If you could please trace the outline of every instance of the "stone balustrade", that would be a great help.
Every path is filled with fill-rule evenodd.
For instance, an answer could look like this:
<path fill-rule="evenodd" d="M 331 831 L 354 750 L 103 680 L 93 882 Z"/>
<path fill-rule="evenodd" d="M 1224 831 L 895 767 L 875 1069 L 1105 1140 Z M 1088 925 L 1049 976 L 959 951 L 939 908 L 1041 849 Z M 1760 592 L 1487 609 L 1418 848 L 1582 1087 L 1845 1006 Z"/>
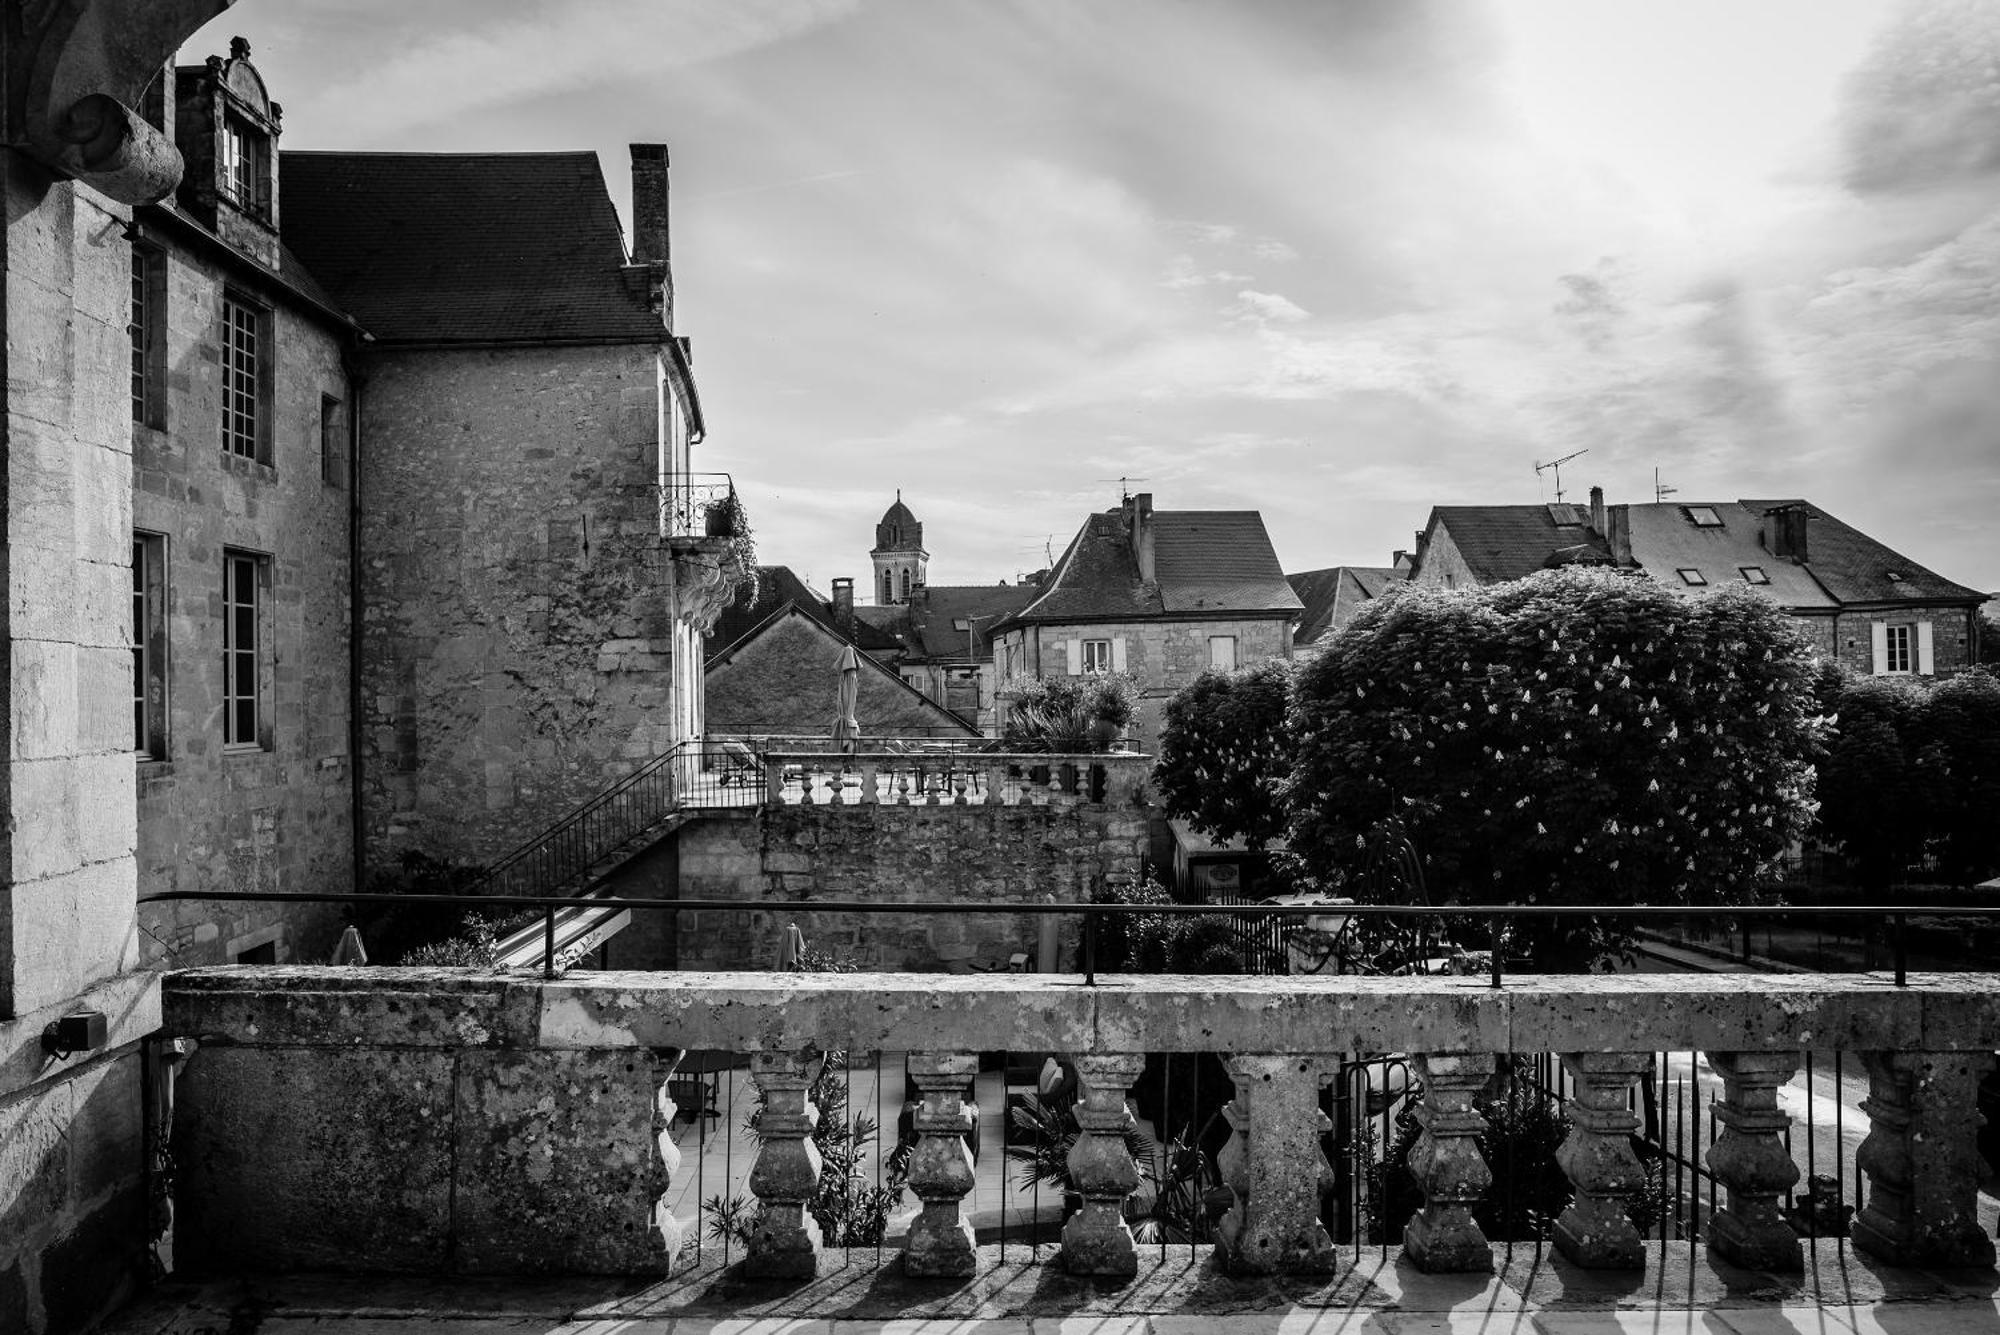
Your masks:
<path fill-rule="evenodd" d="M 764 754 L 769 805 L 975 806 L 1072 806 L 1084 803 L 1135 804 L 1154 761 L 1149 756 L 1119 753 L 1010 753 L 942 750 L 933 753 L 869 752 L 847 755 L 824 751 L 772 751 Z"/>
<path fill-rule="evenodd" d="M 1629 1093 L 1654 1051 L 1701 1051 L 1726 1085 L 1706 1163 L 1723 1190 L 1708 1245 L 1722 1259 L 1760 1270 L 1799 1268 L 1802 1250 L 1776 1205 L 1796 1176 L 1779 1089 L 1808 1050 L 1858 1052 L 1871 1082 L 1871 1129 L 1858 1157 L 1868 1188 L 1851 1236 L 1857 1249 L 1896 1265 L 1990 1265 L 1994 1243 L 1978 1229 L 1975 1088 L 2000 1034 L 2000 975 L 1915 975 L 1901 989 L 1879 975 L 1513 977 L 1499 990 L 1476 978 L 1111 977 L 1089 987 L 1071 975 L 593 973 L 556 981 L 449 970 L 223 967 L 170 974 L 164 989 L 164 1032 L 200 1042 L 180 1081 L 174 1133 L 183 1262 L 197 1268 L 662 1273 L 674 1262 L 685 1226 L 660 1208 L 674 1170 L 668 1077 L 689 1048 L 747 1054 L 764 1103 L 751 1186 L 763 1206 L 749 1244 L 749 1274 L 810 1275 L 822 1243 L 805 1204 L 817 1177 L 810 1067 L 824 1050 L 906 1052 L 919 1099 L 909 1183 L 923 1210 L 908 1232 L 905 1266 L 918 1275 L 966 1275 L 975 1257 L 961 1203 L 973 1182 L 964 1144 L 966 1083 L 979 1051 L 1067 1054 L 1082 1081 L 1069 1172 L 1080 1203 L 1063 1231 L 1062 1263 L 1085 1274 L 1132 1275 L 1134 1245 L 1121 1208 L 1141 1177 L 1123 1143 L 1127 1092 L 1147 1052 L 1221 1052 L 1236 1088 L 1219 1173 L 1231 1196 L 1216 1250 L 1240 1272 L 1323 1271 L 1337 1264 L 1320 1212 L 1330 1182 L 1320 1093 L 1346 1053 L 1410 1053 L 1421 1085 L 1422 1138 L 1409 1160 L 1425 1198 L 1404 1236 L 1405 1256 L 1427 1270 L 1486 1271 L 1494 1262 L 1472 1213 L 1492 1186 L 1475 1097 L 1502 1055 L 1558 1053 L 1574 1081 L 1573 1128 L 1558 1158 L 1575 1191 L 1553 1231 L 1557 1247 L 1579 1265 L 1630 1269 L 1645 1262 L 1624 1203 L 1643 1180 L 1630 1151 Z"/>

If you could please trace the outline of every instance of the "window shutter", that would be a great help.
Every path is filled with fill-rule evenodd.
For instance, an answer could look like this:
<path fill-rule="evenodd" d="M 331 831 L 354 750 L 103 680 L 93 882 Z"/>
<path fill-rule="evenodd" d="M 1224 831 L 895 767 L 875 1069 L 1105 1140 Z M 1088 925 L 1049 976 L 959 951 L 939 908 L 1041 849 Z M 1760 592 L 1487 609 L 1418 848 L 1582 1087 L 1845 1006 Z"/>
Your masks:
<path fill-rule="evenodd" d="M 1922 675 L 1934 675 L 1934 656 L 1933 623 L 1929 621 L 1918 621 L 1916 625 L 1917 651 L 1917 672 Z"/>
<path fill-rule="evenodd" d="M 1886 673 L 1888 669 L 1888 629 L 1886 624 L 1879 621 L 1871 622 L 1872 673 L 1877 676 Z"/>
<path fill-rule="evenodd" d="M 1123 636 L 1112 639 L 1112 670 L 1121 673 L 1127 671 L 1127 649 L 1126 640 Z"/>
<path fill-rule="evenodd" d="M 1067 675 L 1081 675 L 1083 670 L 1082 653 L 1082 640 L 1073 638 L 1066 641 Z"/>

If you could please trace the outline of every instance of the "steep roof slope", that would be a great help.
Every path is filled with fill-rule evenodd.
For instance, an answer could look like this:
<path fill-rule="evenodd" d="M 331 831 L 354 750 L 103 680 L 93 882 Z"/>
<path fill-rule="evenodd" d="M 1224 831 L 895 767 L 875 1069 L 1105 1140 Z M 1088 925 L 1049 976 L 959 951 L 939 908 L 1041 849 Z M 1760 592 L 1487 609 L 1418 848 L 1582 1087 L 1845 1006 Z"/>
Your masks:
<path fill-rule="evenodd" d="M 1550 565 L 1556 552 L 1574 549 L 1576 558 L 1609 562 L 1612 554 L 1603 537 L 1590 531 L 1586 523 L 1558 524 L 1550 506 L 1542 505 L 1434 506 L 1430 525 L 1442 522 L 1473 575 L 1485 583 L 1518 579 Z M 1582 507 L 1569 507 L 1573 513 Z"/>
<path fill-rule="evenodd" d="M 594 153 L 428 154 L 286 151 L 283 161 L 284 240 L 343 307 L 383 343 L 658 343 L 668 337 L 660 317 L 649 308 L 644 282 L 626 272 L 625 242 Z"/>
<path fill-rule="evenodd" d="M 1949 581 L 1804 500 L 1739 500 L 1742 509 L 1759 516 L 1770 509 L 1791 505 L 1803 506 L 1812 517 L 1808 529 L 1807 563 L 1814 577 L 1841 603 L 1893 602 L 1916 599 L 1925 600 L 1975 601 L 1984 598 L 1983 592 Z"/>
<path fill-rule="evenodd" d="M 1345 625 L 1362 606 L 1380 596 L 1387 587 L 1404 581 L 1404 573 L 1393 567 L 1354 567 L 1341 566 L 1287 575 L 1287 581 L 1304 604 L 1304 614 L 1293 639 L 1296 645 L 1311 645 L 1322 635 Z"/>
<path fill-rule="evenodd" d="M 1155 581 L 1143 581 L 1129 540 L 1123 512 L 1091 513 L 1046 580 L 1041 595 L 1010 619 L 1041 622 L 1134 619 L 1193 613 L 1297 613 L 1304 606 L 1285 578 L 1258 511 L 1158 511 L 1153 514 Z"/>
<path fill-rule="evenodd" d="M 756 599 L 734 603 L 718 617 L 706 638 L 708 656 L 712 659 L 726 654 L 783 608 L 796 607 L 803 615 L 839 635 L 840 631 L 831 607 L 784 565 L 758 566 L 758 586 Z M 900 641 L 858 618 L 848 638 L 864 650 L 897 649 Z"/>
<path fill-rule="evenodd" d="M 1773 556 L 1759 541 L 1764 513 L 1741 504 L 1692 502 L 1685 506 L 1678 504 L 1641 504 L 1629 506 L 1632 557 L 1651 577 L 1674 589 L 1692 587 L 1677 573 L 1684 569 L 1697 570 L 1708 588 L 1747 584 L 1745 569 L 1761 573 L 1768 583 L 1751 586 L 1783 606 L 1794 609 L 1833 608 L 1839 603 L 1815 578 L 1816 569 Z M 1714 510 L 1720 524 L 1699 527 L 1687 519 L 1686 508 Z M 1811 540 L 1815 548 L 1822 531 L 1815 525 Z"/>

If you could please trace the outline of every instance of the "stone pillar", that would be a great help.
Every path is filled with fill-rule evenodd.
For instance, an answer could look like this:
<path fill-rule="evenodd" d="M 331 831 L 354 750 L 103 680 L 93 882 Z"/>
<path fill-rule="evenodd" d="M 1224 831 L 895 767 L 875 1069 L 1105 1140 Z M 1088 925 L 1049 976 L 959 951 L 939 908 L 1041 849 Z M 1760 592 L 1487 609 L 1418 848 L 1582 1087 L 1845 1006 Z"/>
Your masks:
<path fill-rule="evenodd" d="M 1636 1081 L 1653 1063 L 1652 1053 L 1565 1053 L 1562 1060 L 1576 1087 L 1568 1109 L 1573 1126 L 1556 1156 L 1576 1195 L 1555 1223 L 1554 1240 L 1564 1255 L 1580 1266 L 1599 1269 L 1644 1268 L 1643 1243 L 1627 1212 L 1626 1201 L 1645 1190 L 1646 1171 L 1631 1147 L 1631 1137 L 1641 1124 L 1630 1106 L 1630 1093 Z"/>
<path fill-rule="evenodd" d="M 1142 1054 L 1076 1054 L 1071 1059 L 1080 1077 L 1080 1096 L 1074 1111 L 1080 1130 L 1067 1158 L 1071 1182 L 1084 1204 L 1063 1228 L 1063 1263 L 1071 1273 L 1124 1277 L 1137 1274 L 1137 1248 L 1124 1212 L 1125 1202 L 1139 1185 L 1140 1175 L 1125 1139 L 1136 1123 L 1125 1094 L 1144 1068 Z"/>
<path fill-rule="evenodd" d="M 1725 1189 L 1725 1203 L 1709 1222 L 1709 1248 L 1723 1259 L 1746 1268 L 1762 1270 L 1801 1270 L 1804 1264 L 1801 1244 L 1782 1213 L 1777 1200 L 1798 1181 L 1800 1173 L 1781 1137 L 1790 1119 L 1777 1103 L 1776 1089 L 1790 1080 L 1800 1064 L 1796 1052 L 1710 1052 L 1706 1060 L 1724 1080 L 1725 1098 L 1713 1112 L 1725 1129 L 1707 1151 L 1706 1163 Z"/>
<path fill-rule="evenodd" d="M 879 764 L 871 758 L 860 763 L 860 804 L 873 806 L 879 804 Z"/>
<path fill-rule="evenodd" d="M 1855 1219 L 1851 1234 L 1856 1248 L 1889 1264 L 1911 1266 L 1986 1267 L 1995 1263 L 1995 1243 L 1981 1230 L 1977 1216 L 1978 1185 L 1987 1172 L 1977 1145 L 1977 1132 L 1983 1120 L 1977 1109 L 1978 1085 L 1995 1060 L 1992 1051 L 1970 1052 L 1869 1051 L 1861 1054 L 1872 1088 L 1862 1107 L 1871 1119 L 1871 1129 L 1856 1158 L 1868 1179 L 1867 1201 Z"/>
<path fill-rule="evenodd" d="M 1235 1087 L 1235 1097 L 1223 1112 L 1234 1133 L 1218 1158 L 1218 1167 L 1235 1200 L 1219 1225 L 1218 1248 L 1230 1270 L 1240 1273 L 1332 1272 L 1336 1261 L 1334 1244 L 1319 1218 L 1322 1196 L 1333 1187 L 1333 1173 L 1321 1150 L 1321 1138 L 1332 1126 L 1319 1106 L 1318 1092 L 1331 1061 L 1321 1056 L 1247 1054 L 1229 1057 L 1225 1062 Z"/>
<path fill-rule="evenodd" d="M 1424 1129 L 1409 1155 L 1409 1167 L 1424 1193 L 1424 1206 L 1405 1226 L 1404 1252 L 1416 1266 L 1430 1273 L 1478 1273 L 1492 1270 L 1491 1246 L 1471 1212 L 1491 1188 L 1492 1176 L 1475 1140 L 1487 1125 L 1472 1101 L 1494 1072 L 1495 1059 L 1492 1053 L 1424 1054 L 1413 1059 L 1423 1093 L 1415 1115 Z"/>
<path fill-rule="evenodd" d="M 909 1054 L 909 1070 L 923 1097 L 912 1121 L 919 1139 L 909 1162 L 908 1187 L 922 1201 L 922 1212 L 909 1228 L 904 1256 L 905 1273 L 918 1276 L 961 1276 L 973 1274 L 978 1266 L 972 1225 L 961 1216 L 960 1203 L 974 1185 L 973 1162 L 964 1137 L 973 1130 L 973 1118 L 964 1101 L 964 1092 L 977 1073 L 977 1055 L 965 1053 L 920 1052 Z"/>
<path fill-rule="evenodd" d="M 749 1244 L 745 1272 L 757 1277 L 808 1278 L 815 1276 L 821 1229 L 805 1207 L 817 1188 L 822 1159 L 811 1137 L 819 1115 L 810 1098 L 814 1051 L 752 1053 L 750 1072 L 765 1101 L 757 1125 L 761 1143 L 748 1183 L 761 1207 Z"/>

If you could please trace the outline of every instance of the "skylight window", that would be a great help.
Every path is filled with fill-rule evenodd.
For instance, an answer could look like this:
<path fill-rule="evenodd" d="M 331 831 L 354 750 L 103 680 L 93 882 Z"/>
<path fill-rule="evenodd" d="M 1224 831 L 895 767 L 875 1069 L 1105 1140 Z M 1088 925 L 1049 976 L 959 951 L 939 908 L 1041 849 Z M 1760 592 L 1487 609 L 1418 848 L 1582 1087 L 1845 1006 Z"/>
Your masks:
<path fill-rule="evenodd" d="M 1689 522 L 1698 527 L 1723 527 L 1723 521 L 1713 506 L 1683 506 L 1683 512 Z"/>
<path fill-rule="evenodd" d="M 1695 568 L 1678 568 L 1677 573 L 1686 585 L 1695 586 L 1705 586 L 1708 582 L 1700 570 Z"/>
<path fill-rule="evenodd" d="M 1770 583 L 1767 572 L 1760 566 L 1743 566 L 1739 568 L 1744 579 L 1748 583 L 1754 585 L 1766 585 Z"/>
<path fill-rule="evenodd" d="M 972 622 L 967 618 L 957 618 L 953 620 L 953 629 L 957 631 L 970 631 L 972 628 Z"/>
<path fill-rule="evenodd" d="M 1888 580 L 1892 582 L 1900 583 L 1904 581 L 1905 577 L 1900 571 L 1885 571 Z"/>

